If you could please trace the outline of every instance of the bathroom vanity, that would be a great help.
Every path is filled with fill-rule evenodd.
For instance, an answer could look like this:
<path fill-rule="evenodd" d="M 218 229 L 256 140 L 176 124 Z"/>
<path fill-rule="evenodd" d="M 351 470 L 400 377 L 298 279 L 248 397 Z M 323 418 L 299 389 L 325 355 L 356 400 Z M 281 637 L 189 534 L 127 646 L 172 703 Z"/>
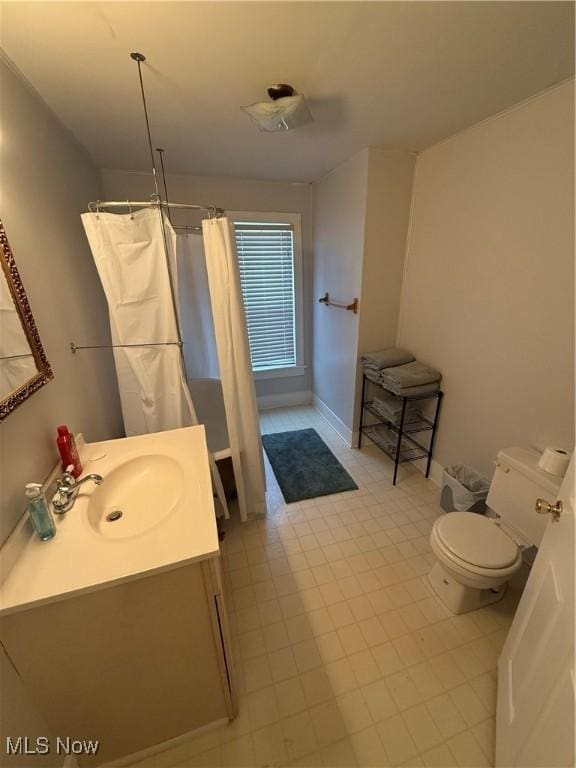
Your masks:
<path fill-rule="evenodd" d="M 99 740 L 98 755 L 78 755 L 79 764 L 98 764 L 141 751 L 235 715 L 231 657 L 204 427 L 199 426 L 179 430 L 81 446 L 81 456 L 86 472 L 97 472 L 105 478 L 101 487 L 87 484 L 70 511 L 58 519 L 55 539 L 43 543 L 27 534 L 24 520 L 5 548 L 10 567 L 0 588 L 0 641 L 55 736 Z"/>

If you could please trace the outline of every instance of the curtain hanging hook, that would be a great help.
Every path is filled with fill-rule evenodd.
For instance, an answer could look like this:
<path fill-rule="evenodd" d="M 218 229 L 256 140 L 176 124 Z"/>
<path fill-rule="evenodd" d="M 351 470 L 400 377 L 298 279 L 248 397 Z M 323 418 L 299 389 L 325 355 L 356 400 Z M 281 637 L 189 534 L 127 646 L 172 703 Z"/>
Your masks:
<path fill-rule="evenodd" d="M 99 205 L 100 201 L 98 199 L 96 202 L 96 217 L 99 221 L 99 216 L 100 210 Z"/>
<path fill-rule="evenodd" d="M 127 200 L 127 204 L 129 209 L 131 221 L 132 220 L 134 219 L 132 206 L 131 205 L 130 200 Z"/>

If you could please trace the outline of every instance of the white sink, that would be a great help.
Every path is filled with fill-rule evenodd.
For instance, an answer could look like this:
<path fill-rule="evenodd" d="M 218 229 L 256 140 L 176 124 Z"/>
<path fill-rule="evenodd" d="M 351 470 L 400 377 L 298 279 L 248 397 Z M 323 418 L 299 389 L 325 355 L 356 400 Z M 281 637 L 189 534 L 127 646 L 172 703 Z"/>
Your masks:
<path fill-rule="evenodd" d="M 133 579 L 218 555 L 219 547 L 204 426 L 195 426 L 176 430 L 90 444 L 80 442 L 79 449 L 85 474 L 96 473 L 105 478 L 100 486 L 90 482 L 83 484 L 71 510 L 55 519 L 57 531 L 53 539 L 43 543 L 32 533 L 28 522 L 24 517 L 0 553 L 0 615 Z"/>
<path fill-rule="evenodd" d="M 167 516 L 173 513 L 184 492 L 184 474 L 178 462 L 172 458 L 161 454 L 140 456 L 127 461 L 111 471 L 106 477 L 104 483 L 96 488 L 90 498 L 87 508 L 88 519 L 94 530 L 106 537 L 116 539 L 134 536 L 150 529 L 162 522 Z"/>

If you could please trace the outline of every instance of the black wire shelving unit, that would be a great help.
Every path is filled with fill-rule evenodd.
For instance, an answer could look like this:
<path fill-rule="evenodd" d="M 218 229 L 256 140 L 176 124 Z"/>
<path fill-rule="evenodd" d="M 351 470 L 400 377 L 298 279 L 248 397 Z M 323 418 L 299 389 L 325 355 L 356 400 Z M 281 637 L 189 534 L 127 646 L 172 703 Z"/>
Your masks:
<path fill-rule="evenodd" d="M 396 485 L 399 464 L 423 459 L 427 460 L 425 476 L 429 475 L 443 394 L 441 390 L 425 394 L 408 397 L 396 395 L 363 374 L 358 448 L 362 448 L 362 437 L 366 437 L 394 461 L 393 485 Z M 393 396 L 402 402 L 399 423 L 388 420 L 374 407 L 372 399 L 368 398 L 368 392 L 371 387 L 381 390 L 388 396 Z M 410 403 L 436 400 L 432 417 L 411 413 L 406 407 Z M 382 435 L 384 430 L 394 438 L 384 442 Z M 370 423 L 365 423 L 368 416 Z"/>

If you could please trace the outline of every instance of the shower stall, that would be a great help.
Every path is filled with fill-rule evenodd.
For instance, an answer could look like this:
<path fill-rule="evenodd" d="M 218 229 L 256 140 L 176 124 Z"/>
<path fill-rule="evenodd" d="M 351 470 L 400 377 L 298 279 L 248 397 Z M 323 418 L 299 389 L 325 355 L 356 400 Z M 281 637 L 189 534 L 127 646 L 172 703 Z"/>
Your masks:
<path fill-rule="evenodd" d="M 161 201 L 148 204 L 130 202 L 131 212 L 124 214 L 101 212 L 99 202 L 82 219 L 108 303 L 113 348 L 126 436 L 179 428 L 200 423 L 205 425 L 215 491 L 225 517 L 229 511 L 217 462 L 228 459 L 232 462 L 241 518 L 265 512 L 265 484 L 257 408 L 232 225 L 223 215 L 203 221 L 203 239 L 190 246 L 191 237 L 177 235 L 164 212 L 166 207 Z"/>
<path fill-rule="evenodd" d="M 130 55 L 137 64 L 155 192 L 149 201 L 98 201 L 90 203 L 82 220 L 108 304 L 112 342 L 126 436 L 180 428 L 197 424 L 205 425 L 215 496 L 220 500 L 220 513 L 228 516 L 228 506 L 218 462 L 231 460 L 241 519 L 266 512 L 265 482 L 261 439 L 233 226 L 219 207 L 168 201 L 162 153 L 158 148 L 164 184 L 164 200 L 160 196 L 141 67 L 146 58 L 138 52 Z M 176 225 L 172 221 L 173 211 L 206 213 L 201 228 L 193 224 Z M 91 347 L 73 344 L 72 351 Z M 123 209 L 123 213 L 111 213 L 112 209 Z"/>
<path fill-rule="evenodd" d="M 191 230 L 185 226 L 181 229 L 175 226 L 177 255 L 180 320 L 186 377 L 199 422 L 205 425 L 209 449 L 218 461 L 228 459 L 231 455 L 218 357 L 216 337 L 203 239 L 198 232 Z"/>

